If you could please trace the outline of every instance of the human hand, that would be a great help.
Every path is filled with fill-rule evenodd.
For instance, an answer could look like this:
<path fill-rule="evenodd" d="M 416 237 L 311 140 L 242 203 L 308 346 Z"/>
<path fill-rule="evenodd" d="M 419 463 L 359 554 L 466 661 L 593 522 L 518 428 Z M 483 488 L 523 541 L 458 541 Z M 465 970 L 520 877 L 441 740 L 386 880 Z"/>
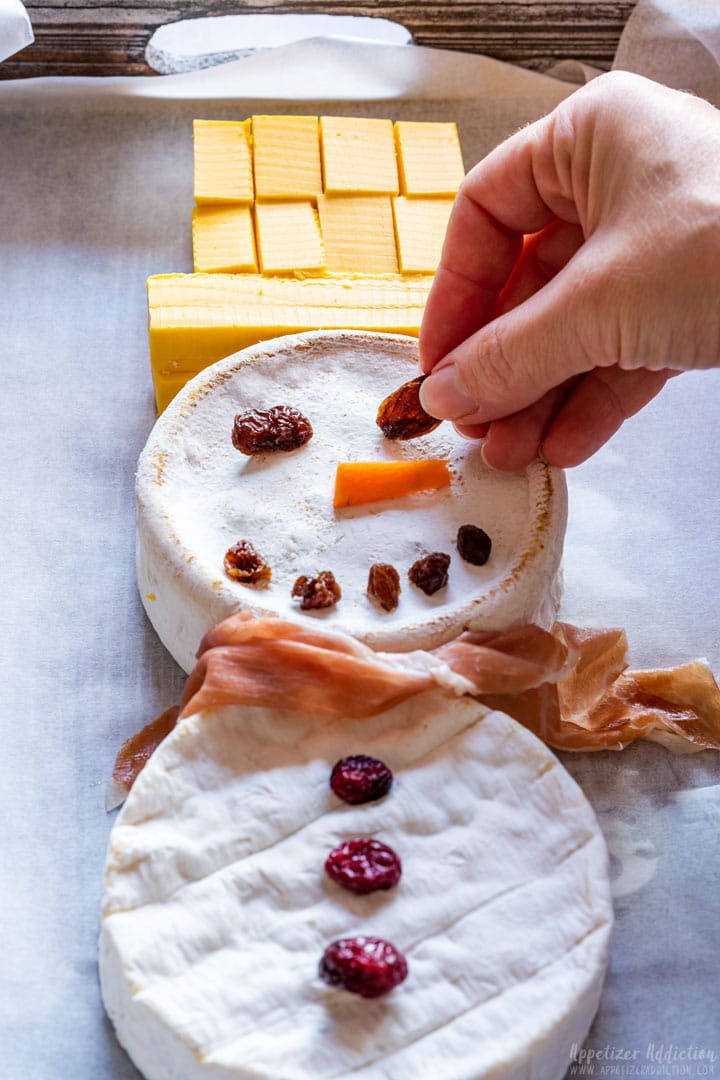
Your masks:
<path fill-rule="evenodd" d="M 514 134 L 467 174 L 453 207 L 439 268 L 428 299 L 420 336 L 421 369 L 430 375 L 421 388 L 422 405 L 433 415 L 454 421 L 461 434 L 485 438 L 483 453 L 489 465 L 510 470 L 523 468 L 539 453 L 550 464 L 566 467 L 585 461 L 631 416 L 655 396 L 671 375 L 683 370 L 720 365 L 720 113 L 708 103 L 626 72 L 602 75 L 566 99 L 550 115 Z"/>

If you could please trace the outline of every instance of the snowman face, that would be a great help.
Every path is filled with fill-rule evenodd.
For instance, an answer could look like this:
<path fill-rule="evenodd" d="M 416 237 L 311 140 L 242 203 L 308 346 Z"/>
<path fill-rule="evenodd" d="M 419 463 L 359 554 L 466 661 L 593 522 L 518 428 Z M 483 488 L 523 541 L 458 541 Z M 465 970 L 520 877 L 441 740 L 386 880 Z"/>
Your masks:
<path fill-rule="evenodd" d="M 190 670 L 199 641 L 210 627 L 237 610 L 295 618 L 316 618 L 377 648 L 393 651 L 434 646 L 467 628 L 492 628 L 517 622 L 552 621 L 552 589 L 561 553 L 565 519 L 565 489 L 562 475 L 537 462 L 520 474 L 500 474 L 483 465 L 479 444 L 462 439 L 448 423 L 409 443 L 387 440 L 375 423 L 379 402 L 417 372 L 416 341 L 393 335 L 318 332 L 282 339 L 246 350 L 199 375 L 158 420 L 140 460 L 138 471 L 138 578 L 144 605 L 162 640 L 184 669 Z M 354 507 L 333 508 L 335 473 L 340 462 L 445 459 L 449 465 L 452 484 L 442 489 Z M 250 408 L 269 409 L 280 404 L 299 410 L 312 424 L 313 438 L 294 451 L 248 457 L 237 452 L 231 440 L 234 417 Z M 271 580 L 257 587 L 231 580 L 222 568 L 226 551 L 239 541 L 251 543 L 272 570 Z M 292 590 L 295 581 L 330 570 L 342 590 L 341 600 L 329 610 L 302 612 Z M 407 571 L 429 552 L 449 555 L 448 584 L 430 597 L 410 582 Z M 367 595 L 368 575 L 373 564 L 391 564 L 398 572 L 401 590 L 397 608 L 387 612 Z M 484 567 L 462 559 L 457 548 L 457 531 L 468 524 L 482 528 L 492 540 L 492 553 Z"/>

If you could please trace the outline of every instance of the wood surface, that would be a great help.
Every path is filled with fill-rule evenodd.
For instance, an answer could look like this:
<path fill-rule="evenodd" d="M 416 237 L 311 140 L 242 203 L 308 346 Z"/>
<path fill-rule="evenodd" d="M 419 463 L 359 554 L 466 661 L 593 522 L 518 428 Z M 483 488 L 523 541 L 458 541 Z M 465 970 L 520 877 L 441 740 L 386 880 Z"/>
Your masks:
<path fill-rule="evenodd" d="M 0 65 L 0 79 L 47 75 L 108 75 L 153 74 L 143 55 L 151 34 L 161 25 L 182 19 L 225 14 L 302 12 L 385 17 L 402 23 L 411 31 L 416 44 L 480 53 L 542 71 L 559 59 L 570 58 L 586 61 L 604 69 L 610 66 L 620 34 L 636 0 L 600 2 L 593 0 L 491 0 L 428 2 L 421 0 L 357 4 L 342 0 L 176 0 L 108 2 L 100 0 L 24 0 L 35 31 L 35 43 Z"/>

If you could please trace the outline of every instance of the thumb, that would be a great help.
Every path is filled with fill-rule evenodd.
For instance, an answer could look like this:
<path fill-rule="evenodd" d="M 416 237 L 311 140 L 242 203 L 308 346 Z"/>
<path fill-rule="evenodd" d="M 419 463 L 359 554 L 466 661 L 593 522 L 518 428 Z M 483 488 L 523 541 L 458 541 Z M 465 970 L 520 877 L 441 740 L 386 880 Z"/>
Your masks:
<path fill-rule="evenodd" d="M 601 359 L 600 336 L 593 313 L 597 308 L 585 294 L 581 278 L 568 267 L 521 304 L 487 324 L 444 357 L 422 383 L 420 394 L 423 408 L 433 416 L 470 425 L 480 424 L 513 414 L 539 400 L 549 391 L 574 376 L 613 362 L 613 358 Z M 598 343 L 597 355 L 588 346 L 588 342 Z"/>

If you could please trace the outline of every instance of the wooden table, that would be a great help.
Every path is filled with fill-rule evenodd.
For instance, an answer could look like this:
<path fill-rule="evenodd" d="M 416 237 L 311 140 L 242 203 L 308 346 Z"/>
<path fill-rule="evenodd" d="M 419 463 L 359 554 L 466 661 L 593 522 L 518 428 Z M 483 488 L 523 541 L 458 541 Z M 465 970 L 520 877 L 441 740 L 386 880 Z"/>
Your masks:
<path fill-rule="evenodd" d="M 382 4 L 372 0 L 360 5 L 342 0 L 161 0 L 153 4 L 142 0 L 24 0 L 35 32 L 35 43 L 0 65 L 0 79 L 49 75 L 153 75 L 143 56 L 149 37 L 160 26 L 180 19 L 233 14 L 298 12 L 380 16 L 403 23 L 412 34 L 416 44 L 479 53 L 542 71 L 560 58 L 584 60 L 603 69 L 610 66 L 622 29 L 637 0 L 459 0 L 390 0 Z"/>

